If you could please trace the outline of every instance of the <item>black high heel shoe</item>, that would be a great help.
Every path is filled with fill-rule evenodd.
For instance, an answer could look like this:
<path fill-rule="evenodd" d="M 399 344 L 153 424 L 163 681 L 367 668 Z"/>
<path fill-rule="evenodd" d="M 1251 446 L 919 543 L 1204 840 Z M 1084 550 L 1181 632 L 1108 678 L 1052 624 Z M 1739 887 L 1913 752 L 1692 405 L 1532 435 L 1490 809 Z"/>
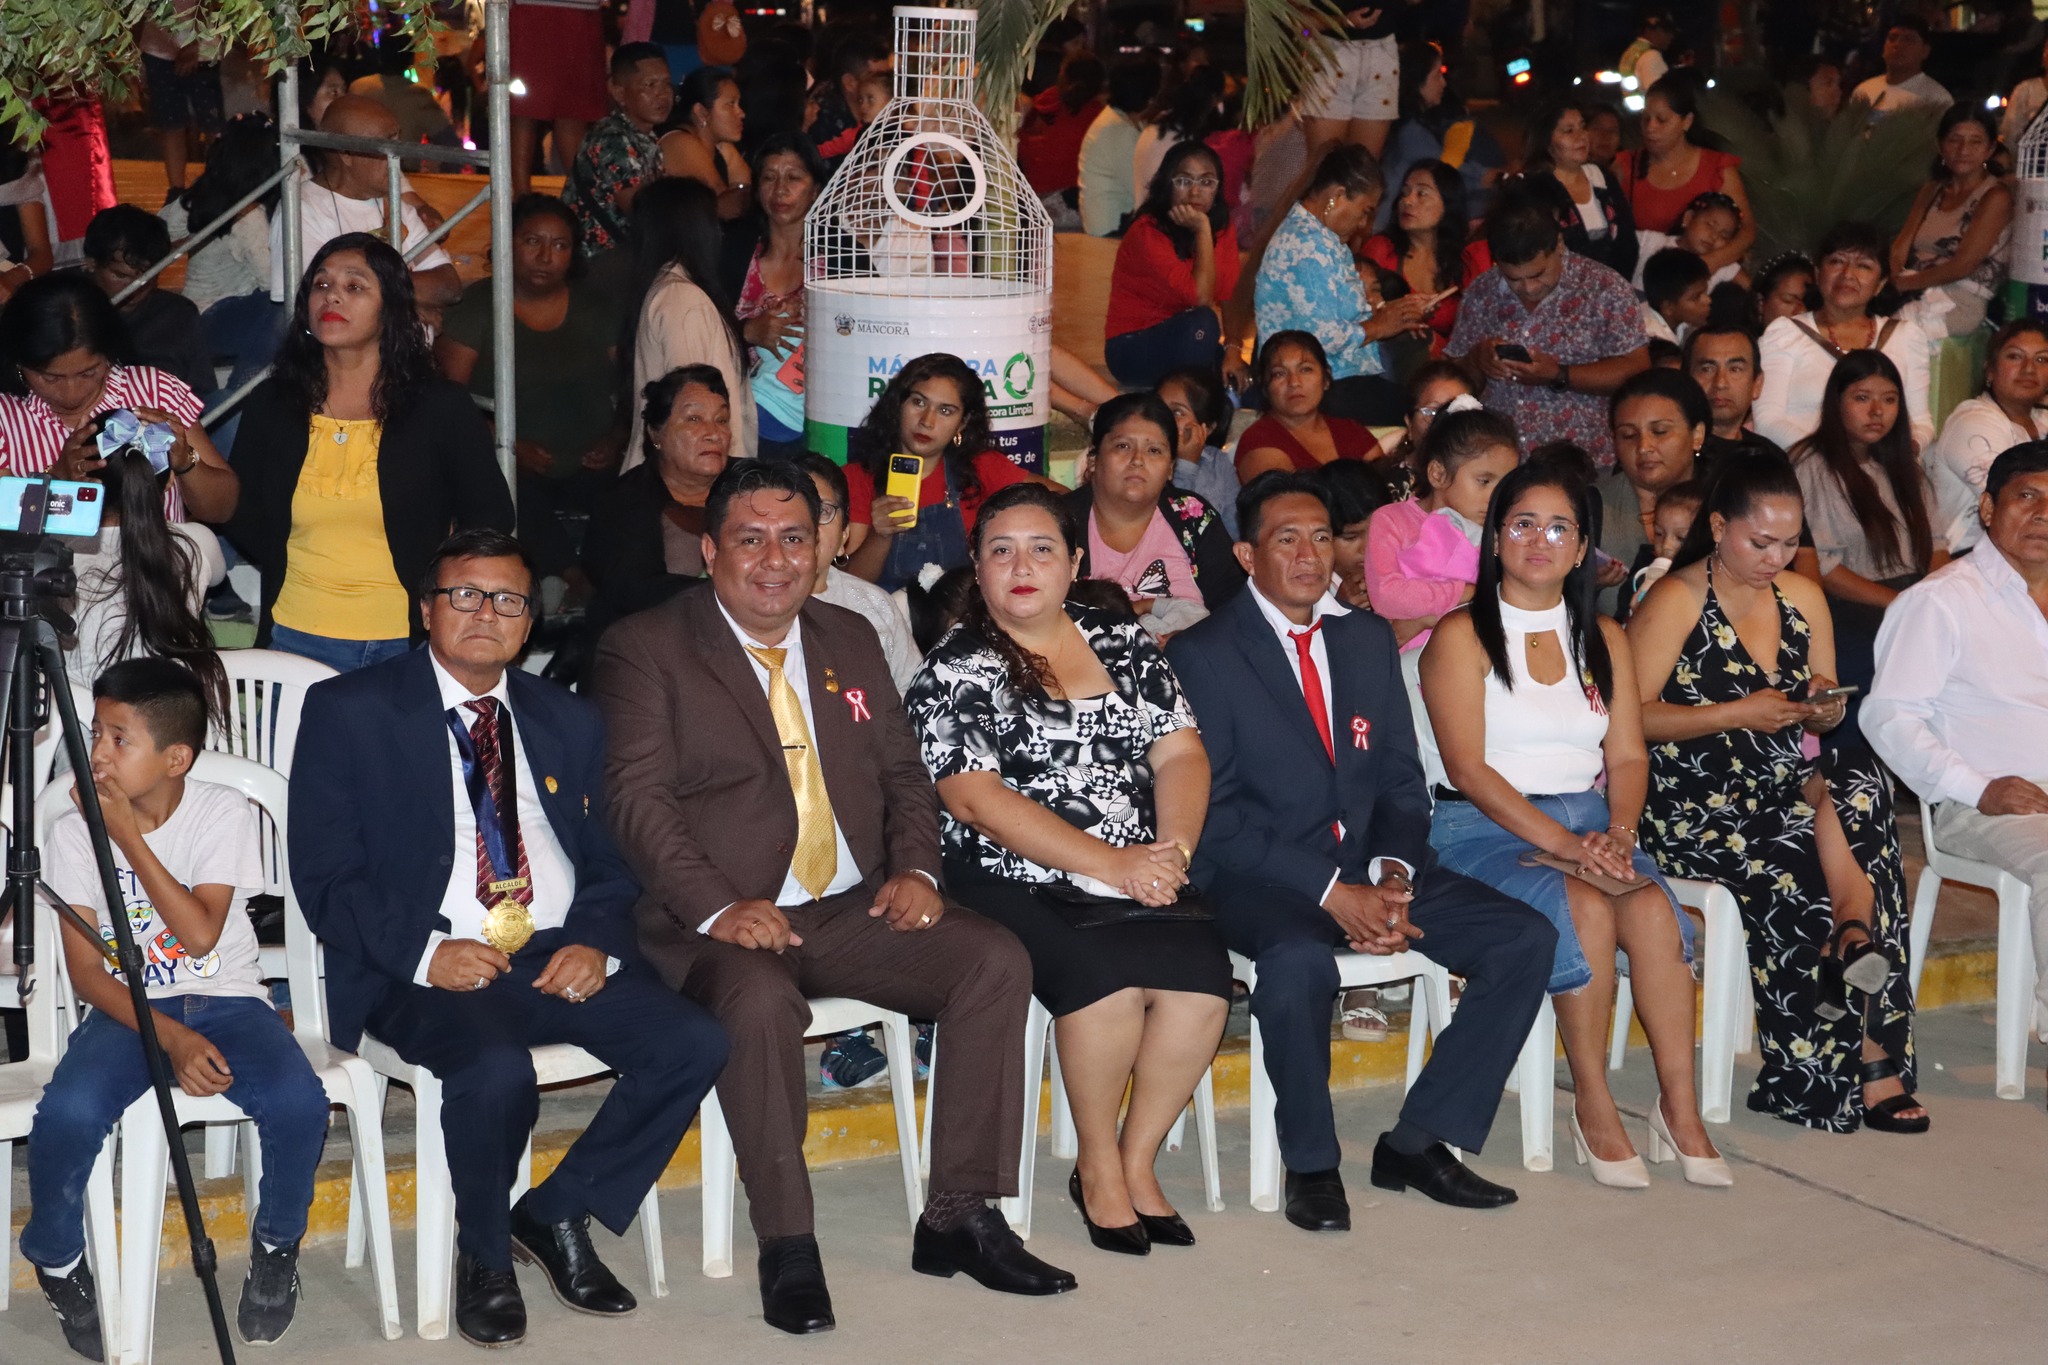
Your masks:
<path fill-rule="evenodd" d="M 1158 1216 L 1141 1213 L 1137 1216 L 1152 1245 L 1164 1245 L 1186 1247 L 1195 1245 L 1196 1239 L 1190 1228 L 1178 1214 Z"/>
<path fill-rule="evenodd" d="M 1911 1090 L 1907 1090 L 1872 1105 L 1865 1106 L 1863 1125 L 1876 1131 L 1905 1134 L 1919 1134 L 1927 1132 L 1930 1126 L 1930 1117 L 1924 1113 L 1914 1118 L 1898 1118 L 1900 1111 L 1913 1108 L 1924 1108 Z M 1900 1076 L 1897 1062 L 1888 1056 L 1862 1063 L 1860 1071 L 1861 1082 L 1866 1085 Z"/>
<path fill-rule="evenodd" d="M 1821 980 L 1815 1006 L 1816 1013 L 1824 1020 L 1834 1022 L 1851 1013 L 1848 990 L 1852 988 L 1872 996 L 1882 989 L 1892 970 L 1892 962 L 1878 946 L 1871 926 L 1859 920 L 1844 920 L 1834 927 L 1821 963 Z M 1860 943 L 1844 946 L 1843 937 L 1848 930 L 1856 930 L 1864 936 Z"/>
<path fill-rule="evenodd" d="M 1138 1222 L 1118 1227 L 1101 1227 L 1094 1223 L 1088 1213 L 1083 1195 L 1081 1178 L 1077 1166 L 1071 1174 L 1068 1187 L 1070 1195 L 1082 1218 L 1092 1244 L 1102 1250 L 1124 1254 L 1141 1256 L 1150 1254 L 1151 1242 L 1143 1214 Z"/>

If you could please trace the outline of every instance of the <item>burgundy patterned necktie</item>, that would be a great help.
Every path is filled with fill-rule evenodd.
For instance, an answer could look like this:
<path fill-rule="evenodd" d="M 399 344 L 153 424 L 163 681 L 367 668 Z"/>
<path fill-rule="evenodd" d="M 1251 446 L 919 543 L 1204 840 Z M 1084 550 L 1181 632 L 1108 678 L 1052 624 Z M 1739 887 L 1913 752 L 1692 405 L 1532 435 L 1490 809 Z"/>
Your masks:
<path fill-rule="evenodd" d="M 487 906 L 508 898 L 529 906 L 533 898 L 529 861 L 518 821 L 517 794 L 502 758 L 498 726 L 499 704 L 495 698 L 485 697 L 463 703 L 476 715 L 469 732 L 498 827 L 501 848 L 516 850 L 516 868 L 509 874 L 519 885 L 503 892 L 493 891 L 494 884 L 504 880 L 494 867 L 484 819 L 479 818 L 477 834 L 477 901 Z"/>

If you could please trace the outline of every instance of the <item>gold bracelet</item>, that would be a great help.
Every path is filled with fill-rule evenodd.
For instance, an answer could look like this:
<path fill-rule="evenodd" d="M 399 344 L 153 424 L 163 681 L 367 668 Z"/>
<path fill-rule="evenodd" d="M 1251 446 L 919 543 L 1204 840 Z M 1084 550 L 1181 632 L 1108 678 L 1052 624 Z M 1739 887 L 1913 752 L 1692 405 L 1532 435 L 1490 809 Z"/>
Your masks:
<path fill-rule="evenodd" d="M 1183 871 L 1187 872 L 1191 868 L 1192 860 L 1192 852 L 1189 846 L 1176 839 L 1174 845 L 1183 855 Z"/>
<path fill-rule="evenodd" d="M 1637 830 L 1633 827 L 1617 824 L 1611 824 L 1608 828 L 1608 832 L 1619 830 L 1628 834 L 1633 841 L 1637 836 Z"/>

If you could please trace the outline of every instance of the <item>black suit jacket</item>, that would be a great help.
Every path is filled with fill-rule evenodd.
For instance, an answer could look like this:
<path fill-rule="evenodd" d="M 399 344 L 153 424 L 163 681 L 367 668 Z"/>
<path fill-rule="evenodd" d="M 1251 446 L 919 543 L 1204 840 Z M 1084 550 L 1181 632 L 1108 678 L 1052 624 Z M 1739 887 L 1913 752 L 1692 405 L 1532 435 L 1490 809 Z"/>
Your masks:
<path fill-rule="evenodd" d="M 386 423 L 381 437 L 377 470 L 385 536 L 396 577 L 409 593 L 419 584 L 436 548 L 453 530 L 486 527 L 512 532 L 514 525 L 513 501 L 494 457 L 490 428 L 464 388 L 436 377 Z M 227 529 L 233 542 L 260 569 L 262 587 L 258 645 L 268 644 L 272 607 L 284 581 L 292 523 L 292 506 L 308 451 L 310 409 L 281 379 L 271 378 L 250 394 L 236 438 L 234 466 L 240 482 L 239 503 Z M 411 632 L 416 640 L 424 634 L 417 613 L 412 613 Z"/>
<path fill-rule="evenodd" d="M 353 1047 L 367 1018 L 390 992 L 408 990 L 431 933 L 451 929 L 440 909 L 454 863 L 454 793 L 445 715 L 427 649 L 322 682 L 308 691 L 294 763 L 288 837 L 292 883 L 311 927 L 324 943 L 331 1031 L 338 1046 Z M 563 927 L 539 946 L 586 945 L 626 961 L 636 957 L 630 911 L 639 890 L 609 834 L 602 802 L 603 723 L 594 705 L 547 681 L 514 670 L 507 675 L 514 726 L 552 829 L 576 875 L 575 893 Z"/>
<path fill-rule="evenodd" d="M 1212 769 L 1210 809 L 1193 868 L 1198 884 L 1219 872 L 1287 888 L 1319 904 L 1334 874 L 1351 883 L 1364 883 L 1373 857 L 1398 857 L 1417 869 L 1417 883 L 1435 861 L 1428 840 L 1431 806 L 1418 757 L 1413 719 L 1391 628 L 1376 615 L 1358 611 L 1324 618 L 1336 756 L 1334 765 L 1324 748 L 1282 645 L 1249 588 L 1169 643 L 1166 651 L 1195 713 Z M 1354 741 L 1354 719 L 1367 725 L 1364 749 Z M 1341 844 L 1331 828 L 1340 821 L 1345 831 Z"/>

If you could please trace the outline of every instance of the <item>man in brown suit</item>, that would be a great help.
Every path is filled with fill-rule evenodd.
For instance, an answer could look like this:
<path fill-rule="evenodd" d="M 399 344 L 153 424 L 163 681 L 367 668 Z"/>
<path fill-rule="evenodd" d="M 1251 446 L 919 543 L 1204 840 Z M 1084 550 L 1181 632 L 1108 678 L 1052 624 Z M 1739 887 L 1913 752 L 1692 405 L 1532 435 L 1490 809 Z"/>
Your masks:
<path fill-rule="evenodd" d="M 1074 1288 L 1075 1278 L 1030 1256 L 989 1199 L 1014 1193 L 1022 1129 L 1022 1041 L 1032 976 L 1025 952 L 1005 929 L 944 901 L 939 890 L 938 804 L 872 627 L 854 612 L 806 599 L 815 577 L 820 503 L 813 480 L 799 468 L 744 459 L 729 466 L 709 493 L 703 549 L 711 584 L 616 624 L 602 639 L 592 682 L 607 719 L 610 811 L 619 842 L 645 890 L 635 909 L 642 951 L 666 982 L 712 1010 L 731 1036 L 730 1060 L 718 1084 L 757 1236 L 765 1320 L 791 1333 L 827 1330 L 835 1324 L 813 1230 L 813 1207 L 802 1151 L 807 1124 L 803 1038 L 810 996 L 848 996 L 939 1022 L 948 1059 L 933 1118 L 931 1194 L 914 1236 L 913 1269 L 945 1277 L 961 1272 L 1005 1293 L 1050 1294 Z"/>

